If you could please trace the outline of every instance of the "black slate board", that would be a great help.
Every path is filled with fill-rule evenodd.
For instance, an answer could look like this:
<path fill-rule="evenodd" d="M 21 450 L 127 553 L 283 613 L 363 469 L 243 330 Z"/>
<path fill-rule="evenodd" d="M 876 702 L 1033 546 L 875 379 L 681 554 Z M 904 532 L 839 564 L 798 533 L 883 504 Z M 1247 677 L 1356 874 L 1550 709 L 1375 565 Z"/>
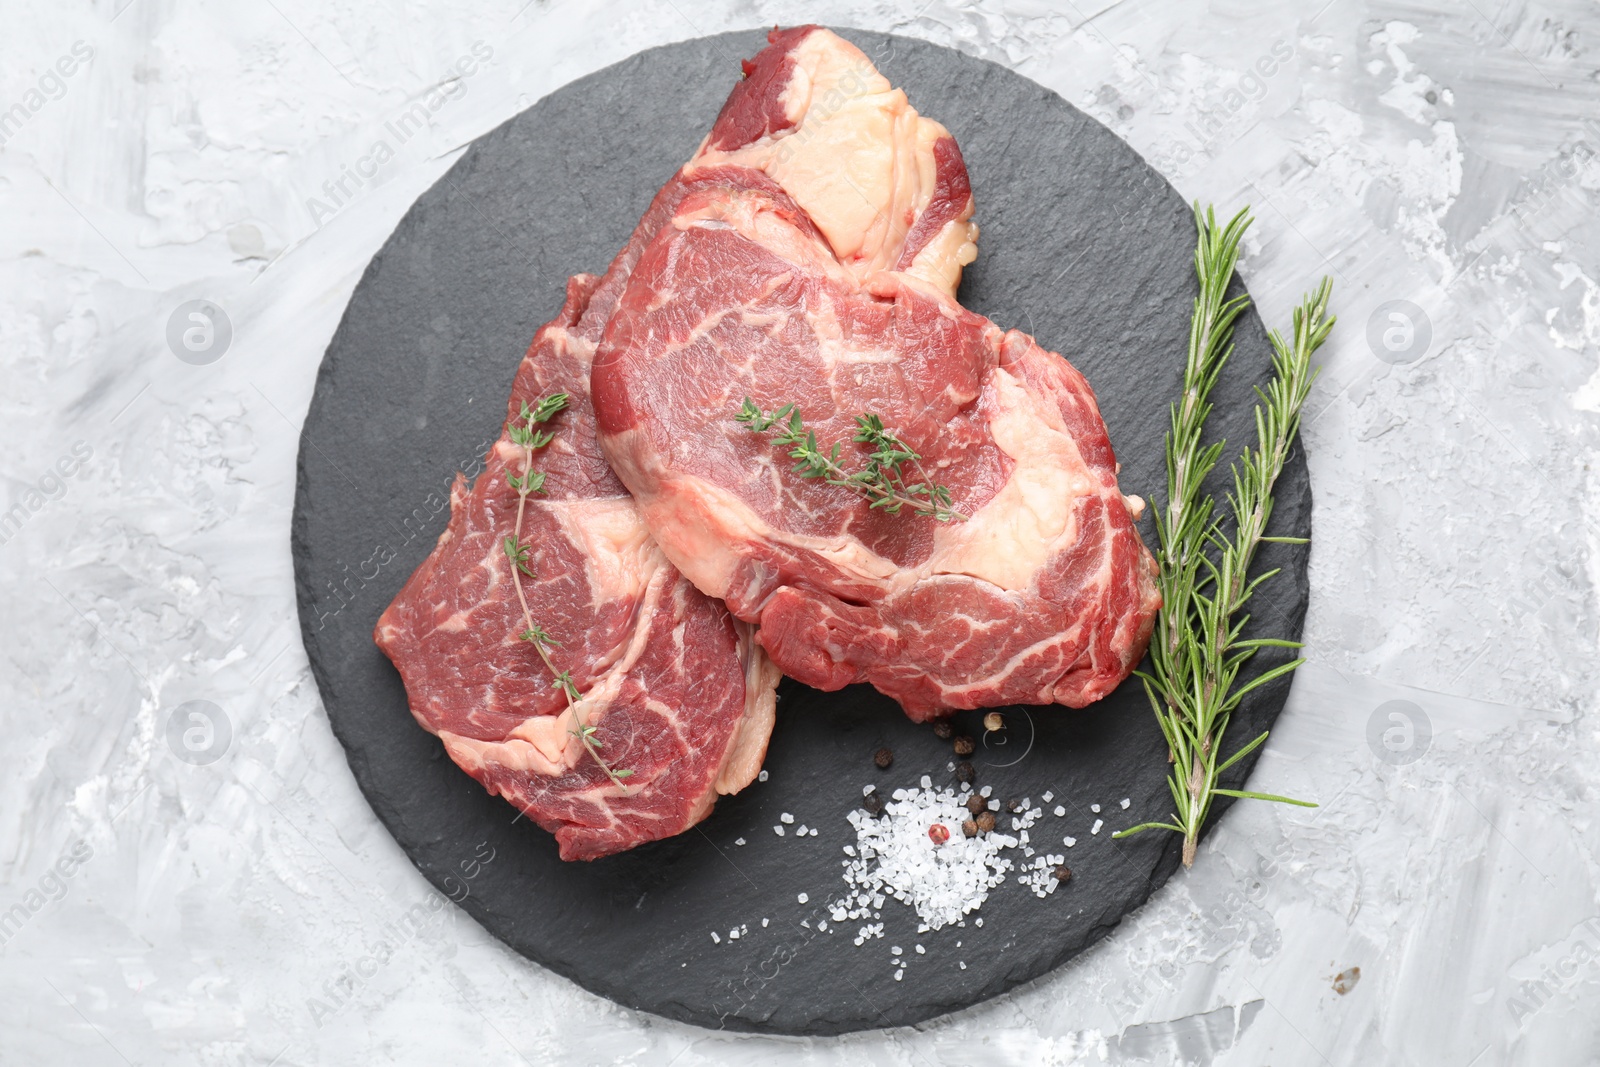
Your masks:
<path fill-rule="evenodd" d="M 828 695 L 785 681 L 768 759 L 770 779 L 722 802 L 699 830 L 591 864 L 560 863 L 552 839 L 474 783 L 409 716 L 400 679 L 369 639 L 375 619 L 445 526 L 447 487 L 458 468 L 471 472 L 498 430 L 513 372 L 533 331 L 557 309 L 569 273 L 604 270 L 656 190 L 695 148 L 763 33 L 754 30 L 655 48 L 565 87 L 483 137 L 410 210 L 363 276 L 323 362 L 303 434 L 292 542 L 304 642 L 332 725 L 374 810 L 426 877 L 515 950 L 601 995 L 635 1008 L 713 1028 L 819 1035 L 908 1024 L 971 1005 L 1047 973 L 1100 939 L 1177 869 L 1179 840 L 1159 833 L 1113 842 L 1110 831 L 1169 812 L 1162 740 L 1141 690 L 1130 682 L 1092 710 L 1007 709 L 1008 729 L 973 758 L 1000 798 L 1053 792 L 1069 816 L 1045 815 L 1033 838 L 1068 855 L 1074 880 L 1044 901 L 1010 879 L 982 907 L 983 924 L 918 935 L 912 911 L 891 900 L 882 912 L 887 936 L 856 948 L 853 928 L 816 932 L 824 901 L 841 891 L 841 847 L 855 839 L 846 818 L 869 781 L 887 788 L 950 780 L 950 747 L 864 686 Z M 1193 230 L 1186 203 L 1130 147 L 1050 91 L 998 66 L 915 40 L 843 30 L 922 111 L 951 129 L 967 157 L 982 227 L 979 257 L 962 284 L 962 303 L 1067 354 L 1095 386 L 1121 462 L 1124 491 L 1158 495 L 1168 401 L 1177 395 L 1191 299 Z M 1234 442 L 1251 436 L 1251 386 L 1267 375 L 1269 344 L 1253 312 L 1240 320 L 1233 366 L 1218 390 L 1214 425 Z M 1255 610 L 1278 636 L 1298 636 L 1307 604 L 1306 549 L 1270 545 L 1265 564 L 1285 566 Z M 1274 533 L 1309 534 L 1311 498 L 1304 458 L 1296 454 L 1280 484 Z M 1244 705 L 1230 742 L 1269 727 L 1288 693 L 1281 682 Z M 818 837 L 775 836 L 781 812 L 820 830 Z M 893 945 L 905 949 L 908 973 L 897 983 L 888 960 Z M 896 753 L 892 769 L 879 772 L 869 757 L 881 745 Z M 1090 802 L 1100 802 L 1106 829 L 1092 836 Z M 981 735 L 976 712 L 957 717 L 966 732 Z M 1235 787 L 1248 775 L 1253 756 L 1227 776 Z M 750 934 L 730 943 L 728 930 L 743 923 Z"/>

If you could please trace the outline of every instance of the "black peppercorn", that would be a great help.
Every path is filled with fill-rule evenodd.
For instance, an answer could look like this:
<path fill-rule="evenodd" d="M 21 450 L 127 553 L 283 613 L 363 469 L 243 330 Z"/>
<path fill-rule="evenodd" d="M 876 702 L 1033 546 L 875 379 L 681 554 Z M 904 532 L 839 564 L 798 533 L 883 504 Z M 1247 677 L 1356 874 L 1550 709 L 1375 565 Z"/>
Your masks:
<path fill-rule="evenodd" d="M 974 837 L 979 833 L 977 823 L 972 819 L 968 819 L 963 821 L 961 825 L 964 836 L 968 838 Z"/>
<path fill-rule="evenodd" d="M 933 729 L 935 736 L 942 740 L 949 740 L 953 735 L 953 725 L 947 720 L 942 720 L 937 722 L 933 725 Z"/>
<path fill-rule="evenodd" d="M 893 754 L 888 748 L 884 747 L 879 749 L 874 753 L 873 760 L 877 767 L 881 769 L 886 769 L 890 767 L 893 761 Z"/>
<path fill-rule="evenodd" d="M 863 803 L 863 807 L 871 814 L 875 816 L 881 815 L 884 810 L 884 801 L 880 794 L 874 790 L 864 796 Z"/>
<path fill-rule="evenodd" d="M 987 800 L 978 794 L 974 794 L 966 801 L 966 809 L 975 816 L 987 810 Z"/>
<path fill-rule="evenodd" d="M 1019 800 L 1012 798 L 1006 802 L 1006 809 L 1012 813 L 1020 813 L 1023 809 L 1022 805 Z"/>
<path fill-rule="evenodd" d="M 975 821 L 980 831 L 987 833 L 994 830 L 996 823 L 995 816 L 992 811 L 985 810 L 977 816 Z"/>
<path fill-rule="evenodd" d="M 955 770 L 955 776 L 958 782 L 971 783 L 975 778 L 975 771 L 971 763 L 963 760 L 957 763 Z"/>
<path fill-rule="evenodd" d="M 1054 875 L 1058 882 L 1064 883 L 1070 880 L 1072 876 L 1071 870 L 1064 865 L 1055 868 Z"/>
<path fill-rule="evenodd" d="M 975 750 L 975 742 L 970 736 L 963 735 L 955 738 L 954 743 L 954 750 L 957 755 L 964 757 L 972 755 Z"/>

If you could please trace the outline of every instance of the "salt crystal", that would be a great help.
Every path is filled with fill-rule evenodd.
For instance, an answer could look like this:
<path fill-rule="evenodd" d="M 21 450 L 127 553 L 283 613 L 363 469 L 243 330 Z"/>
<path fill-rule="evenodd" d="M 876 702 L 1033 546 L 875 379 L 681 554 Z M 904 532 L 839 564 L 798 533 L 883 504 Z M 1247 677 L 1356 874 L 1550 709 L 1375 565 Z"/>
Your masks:
<path fill-rule="evenodd" d="M 983 918 L 980 916 L 975 919 L 975 926 L 982 928 L 984 922 Z"/>
<path fill-rule="evenodd" d="M 735 844 L 737 846 L 742 846 L 746 844 L 745 838 L 741 837 L 736 839 Z"/>
<path fill-rule="evenodd" d="M 1070 848 L 1074 846 L 1076 842 L 1076 838 L 1069 835 L 1063 838 L 1063 840 L 1066 847 Z"/>
<path fill-rule="evenodd" d="M 780 822 L 786 825 L 793 824 L 794 822 L 794 817 L 792 814 L 785 812 L 780 815 Z"/>
<path fill-rule="evenodd" d="M 808 902 L 809 898 L 808 894 L 804 892 L 799 893 L 797 898 L 799 903 L 804 904 Z"/>
<path fill-rule="evenodd" d="M 965 962 L 960 962 L 959 965 L 960 969 L 964 970 L 968 968 Z"/>
<path fill-rule="evenodd" d="M 915 951 L 919 954 L 926 954 L 926 951 L 923 945 L 919 943 L 920 944 L 915 945 Z"/>
<path fill-rule="evenodd" d="M 1096 819 L 1091 829 L 1091 834 L 1098 834 L 1103 826 L 1103 820 L 1099 819 Z"/>
<path fill-rule="evenodd" d="M 986 785 L 980 789 L 980 795 L 986 798 L 992 795 L 992 786 Z"/>
<path fill-rule="evenodd" d="M 922 789 L 895 789 L 880 818 L 857 809 L 847 817 L 856 831 L 855 849 L 840 862 L 848 893 L 844 902 L 849 917 L 879 917 L 886 895 L 911 906 L 919 919 L 919 934 L 962 922 L 962 917 L 981 906 L 991 889 L 1000 884 L 1014 863 L 1003 851 L 1018 846 L 1015 838 L 996 832 L 977 838 L 951 838 L 939 847 L 930 840 L 927 828 L 935 822 L 951 827 L 972 816 L 963 803 L 971 791 L 929 786 Z"/>
<path fill-rule="evenodd" d="M 927 775 L 923 775 L 920 780 L 920 784 L 923 789 L 928 789 L 932 787 L 931 777 Z"/>
<path fill-rule="evenodd" d="M 843 850 L 846 855 L 855 856 L 856 852 L 855 847 L 847 844 L 843 846 Z"/>
<path fill-rule="evenodd" d="M 758 781 L 763 782 L 767 781 L 769 777 L 767 770 L 763 769 L 757 774 Z"/>
<path fill-rule="evenodd" d="M 1131 798 L 1123 798 L 1119 803 L 1120 809 L 1127 810 L 1130 806 L 1131 802 Z"/>
<path fill-rule="evenodd" d="M 711 937 L 714 943 L 719 944 L 721 943 L 721 938 L 718 933 L 714 932 L 711 933 Z"/>
<path fill-rule="evenodd" d="M 1095 804 L 1091 804 L 1091 812 L 1098 814 L 1101 810 L 1101 806 L 1097 803 L 1093 803 Z"/>
<path fill-rule="evenodd" d="M 1066 813 L 1065 807 L 1059 805 L 1054 808 L 1053 814 L 1057 817 L 1063 817 Z"/>
<path fill-rule="evenodd" d="M 1043 801 L 1047 803 L 1051 802 L 1054 798 L 1053 792 L 1047 791 L 1042 796 Z"/>
<path fill-rule="evenodd" d="M 809 920 L 802 920 L 800 925 L 808 929 L 810 928 Z"/>
<path fill-rule="evenodd" d="M 869 795 L 875 791 L 876 785 L 868 784 L 863 786 L 862 793 L 864 797 Z"/>
<path fill-rule="evenodd" d="M 785 835 L 785 831 L 782 825 L 774 825 L 773 828 L 777 836 L 781 837 Z"/>
<path fill-rule="evenodd" d="M 898 946 L 892 946 L 891 951 L 893 956 L 901 956 L 903 952 L 902 948 Z"/>
<path fill-rule="evenodd" d="M 767 928 L 769 924 L 769 919 L 764 917 L 761 921 L 762 928 Z"/>
<path fill-rule="evenodd" d="M 903 968 L 896 971 L 894 975 L 894 980 L 898 982 L 903 980 L 904 970 Z"/>
<path fill-rule="evenodd" d="M 809 832 L 810 836 L 814 837 L 818 835 L 818 830 L 815 828 L 811 828 Z"/>
<path fill-rule="evenodd" d="M 737 940 L 740 936 L 738 929 L 734 929 L 729 932 L 728 936 L 729 940 Z"/>
<path fill-rule="evenodd" d="M 798 836 L 807 836 L 809 831 L 807 826 L 802 823 L 796 832 Z"/>
<path fill-rule="evenodd" d="M 821 919 L 818 924 L 817 928 L 819 932 L 826 932 L 827 928 L 826 921 Z"/>

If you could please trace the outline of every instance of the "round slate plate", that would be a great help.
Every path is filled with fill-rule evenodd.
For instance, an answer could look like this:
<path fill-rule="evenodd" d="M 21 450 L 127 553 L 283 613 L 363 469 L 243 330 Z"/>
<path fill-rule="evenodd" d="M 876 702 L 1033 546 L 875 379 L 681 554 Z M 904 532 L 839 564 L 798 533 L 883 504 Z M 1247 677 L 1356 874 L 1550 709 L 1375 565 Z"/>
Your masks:
<path fill-rule="evenodd" d="M 1179 840 L 1158 832 L 1113 842 L 1110 831 L 1169 812 L 1163 743 L 1141 688 L 1132 682 L 1092 709 L 1007 709 L 1008 728 L 975 754 L 980 781 L 1002 798 L 1055 795 L 1032 839 L 1068 856 L 1074 879 L 1043 901 L 1010 878 L 982 906 L 982 924 L 918 935 L 912 910 L 892 900 L 883 908 L 884 937 L 854 946 L 855 924 L 819 932 L 827 900 L 843 891 L 840 865 L 863 788 L 952 782 L 950 747 L 865 686 L 829 695 L 785 682 L 766 766 L 771 778 L 723 801 L 697 830 L 594 863 L 561 863 L 551 837 L 481 790 L 409 716 L 400 679 L 369 638 L 376 618 L 445 526 L 447 487 L 458 468 L 472 474 L 498 430 L 513 372 L 534 330 L 556 311 L 569 273 L 604 270 L 657 189 L 694 150 L 763 33 L 751 30 L 656 48 L 565 87 L 483 137 L 412 208 L 366 271 L 322 363 L 302 442 L 292 541 L 304 642 L 333 727 L 374 810 L 422 872 L 492 933 L 535 961 L 618 1003 L 708 1027 L 815 1035 L 908 1024 L 970 1005 L 1043 975 L 1105 936 L 1177 868 Z M 1095 385 L 1121 463 L 1124 491 L 1157 496 L 1164 485 L 1162 443 L 1169 402 L 1177 395 L 1191 301 L 1193 229 L 1186 203 L 1131 148 L 1053 93 L 998 66 L 912 39 L 844 31 L 919 108 L 951 129 L 967 157 L 982 227 L 979 259 L 965 274 L 962 303 L 1067 355 Z M 1215 428 L 1237 443 L 1253 435 L 1251 386 L 1267 374 L 1269 345 L 1253 312 L 1240 320 L 1234 362 L 1216 394 Z M 1306 549 L 1270 545 L 1264 563 L 1286 568 L 1256 605 L 1256 616 L 1277 636 L 1298 636 L 1306 605 Z M 1305 462 L 1297 454 L 1280 484 L 1274 533 L 1309 533 L 1311 500 Z M 1282 706 L 1288 684 L 1263 689 L 1238 715 L 1230 744 L 1268 727 Z M 880 772 L 870 758 L 881 745 L 894 750 L 893 768 Z M 895 981 L 891 947 L 905 949 L 905 979 Z M 964 732 L 982 735 L 975 712 L 956 717 Z M 796 818 L 784 837 L 774 834 L 783 812 Z M 1238 787 L 1253 757 L 1227 776 Z"/>

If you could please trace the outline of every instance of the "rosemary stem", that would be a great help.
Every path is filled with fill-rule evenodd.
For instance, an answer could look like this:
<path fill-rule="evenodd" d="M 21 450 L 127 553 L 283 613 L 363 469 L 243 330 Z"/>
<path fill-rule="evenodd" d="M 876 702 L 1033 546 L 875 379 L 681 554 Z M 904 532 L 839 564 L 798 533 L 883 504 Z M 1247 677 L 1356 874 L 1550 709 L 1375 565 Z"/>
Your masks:
<path fill-rule="evenodd" d="M 1310 360 L 1334 323 L 1325 313 L 1331 284 L 1327 279 L 1294 311 L 1292 341 L 1273 332 L 1273 377 L 1258 393 L 1256 441 L 1237 454 L 1225 517 L 1203 485 L 1218 464 L 1225 443 L 1203 441 L 1211 390 L 1230 355 L 1233 323 L 1248 305 L 1248 296 L 1226 297 L 1236 269 L 1239 243 L 1251 220 L 1245 210 L 1220 227 L 1212 210 L 1201 212 L 1197 203 L 1195 269 L 1200 291 L 1194 303 L 1180 398 L 1172 405 L 1167 443 L 1168 496 L 1164 508 L 1155 511 L 1160 589 L 1163 599 L 1148 675 L 1140 672 L 1168 745 L 1174 813 L 1171 822 L 1143 823 L 1116 836 L 1162 827 L 1182 833 L 1184 865 L 1194 863 L 1199 837 L 1216 796 L 1248 797 L 1304 804 L 1297 800 L 1219 788 L 1220 773 L 1265 740 L 1265 733 L 1219 763 L 1219 750 L 1233 711 L 1250 688 L 1296 669 L 1301 659 L 1273 668 L 1239 686 L 1239 673 L 1262 644 L 1241 638 L 1246 604 L 1265 577 L 1250 581 L 1257 550 L 1267 539 L 1275 487 L 1299 430 L 1300 412 L 1314 378 Z"/>

